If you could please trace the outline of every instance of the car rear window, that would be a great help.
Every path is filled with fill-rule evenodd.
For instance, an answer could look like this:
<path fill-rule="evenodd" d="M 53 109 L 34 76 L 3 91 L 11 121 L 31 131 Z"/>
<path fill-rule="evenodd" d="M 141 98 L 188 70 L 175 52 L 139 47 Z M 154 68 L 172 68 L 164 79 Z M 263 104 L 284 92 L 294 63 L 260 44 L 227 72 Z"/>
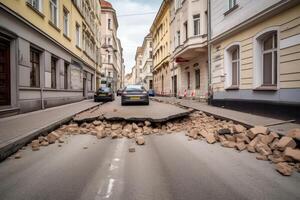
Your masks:
<path fill-rule="evenodd" d="M 110 92 L 110 88 L 101 88 L 100 87 L 99 92 Z"/>
<path fill-rule="evenodd" d="M 128 86 L 127 86 L 125 90 L 128 92 L 137 92 L 144 91 L 145 90 L 143 86 L 139 85 L 130 85 Z"/>

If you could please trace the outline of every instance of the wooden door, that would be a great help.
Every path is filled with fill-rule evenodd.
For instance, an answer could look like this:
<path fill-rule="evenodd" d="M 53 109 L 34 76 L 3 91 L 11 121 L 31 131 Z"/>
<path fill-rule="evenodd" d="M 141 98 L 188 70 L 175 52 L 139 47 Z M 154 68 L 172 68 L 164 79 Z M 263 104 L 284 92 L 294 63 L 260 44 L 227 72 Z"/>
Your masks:
<path fill-rule="evenodd" d="M 10 46 L 9 41 L 7 41 L 3 39 L 0 38 L 0 106 L 10 105 L 10 61 Z"/>

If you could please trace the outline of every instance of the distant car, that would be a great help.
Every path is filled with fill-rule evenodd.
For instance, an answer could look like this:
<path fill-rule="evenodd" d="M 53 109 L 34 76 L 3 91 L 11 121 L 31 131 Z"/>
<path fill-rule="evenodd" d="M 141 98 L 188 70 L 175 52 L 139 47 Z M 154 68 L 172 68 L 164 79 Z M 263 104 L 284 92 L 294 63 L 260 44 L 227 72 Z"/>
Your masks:
<path fill-rule="evenodd" d="M 149 89 L 148 92 L 149 96 L 150 96 L 154 97 L 155 95 L 155 91 L 153 89 Z"/>
<path fill-rule="evenodd" d="M 129 85 L 124 88 L 121 98 L 121 103 L 122 105 L 133 104 L 142 104 L 149 105 L 149 97 L 148 93 L 142 85 Z"/>
<path fill-rule="evenodd" d="M 123 89 L 118 89 L 117 92 L 117 96 L 121 96 L 123 92 Z"/>
<path fill-rule="evenodd" d="M 115 99 L 115 95 L 112 89 L 108 87 L 101 87 L 94 95 L 94 100 L 95 102 L 99 102 L 100 100 L 100 102 L 113 101 Z"/>

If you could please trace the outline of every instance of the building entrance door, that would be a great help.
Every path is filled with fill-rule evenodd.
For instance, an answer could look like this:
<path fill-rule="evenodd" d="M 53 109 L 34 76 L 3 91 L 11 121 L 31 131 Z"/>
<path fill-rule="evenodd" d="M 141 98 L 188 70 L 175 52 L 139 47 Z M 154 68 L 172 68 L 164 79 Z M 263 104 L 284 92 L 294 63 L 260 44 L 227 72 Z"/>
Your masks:
<path fill-rule="evenodd" d="M 174 95 L 176 98 L 177 94 L 177 75 L 174 75 L 173 78 L 173 87 Z"/>
<path fill-rule="evenodd" d="M 0 39 L 0 106 L 5 106 L 10 105 L 11 101 L 10 90 L 10 42 L 1 38 Z"/>

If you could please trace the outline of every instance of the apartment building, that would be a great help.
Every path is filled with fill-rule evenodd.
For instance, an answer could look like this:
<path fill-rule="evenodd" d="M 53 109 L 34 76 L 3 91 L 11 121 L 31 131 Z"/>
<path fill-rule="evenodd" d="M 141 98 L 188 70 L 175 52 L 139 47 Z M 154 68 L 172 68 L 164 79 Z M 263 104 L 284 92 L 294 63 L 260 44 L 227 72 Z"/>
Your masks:
<path fill-rule="evenodd" d="M 267 1 L 245 0 L 215 0 L 209 1 L 210 13 L 210 41 L 211 83 L 214 101 L 227 101 L 260 102 L 276 104 L 300 105 L 300 34 L 300 2 L 295 0 L 277 0 Z"/>
<path fill-rule="evenodd" d="M 152 39 L 152 38 L 150 34 L 149 34 L 144 38 L 142 47 L 141 48 L 142 59 L 141 72 L 140 76 L 142 85 L 148 90 L 151 89 L 153 89 L 153 78 L 152 74 L 153 62 L 153 58 L 152 60 L 153 55 L 152 44 L 153 46 Z"/>
<path fill-rule="evenodd" d="M 142 47 L 137 47 L 135 58 L 135 64 L 134 69 L 133 67 L 134 73 L 132 74 L 136 75 L 134 77 L 134 84 L 142 84 L 142 69 L 143 71 L 142 67 L 143 67 L 142 63 L 143 55 L 143 51 Z"/>
<path fill-rule="evenodd" d="M 101 85 L 111 87 L 115 91 L 120 88 L 120 83 L 122 66 L 122 48 L 121 43 L 117 36 L 118 24 L 117 15 L 116 17 L 116 12 L 113 7 L 112 4 L 104 0 L 100 0 L 101 6 L 101 25 L 102 23 L 101 30 L 102 37 L 101 42 L 101 54 L 103 66 L 101 69 L 102 78 L 101 76 Z"/>
<path fill-rule="evenodd" d="M 170 0 L 163 0 L 159 10 L 154 20 L 150 29 L 150 32 L 153 39 L 153 81 L 154 89 L 158 95 L 171 95 L 172 91 L 171 86 L 171 82 L 170 59 L 170 43 L 171 39 L 170 32 Z"/>
<path fill-rule="evenodd" d="M 208 62 L 207 39 L 207 0 L 196 0 L 198 1 L 190 0 L 172 0 L 170 4 L 170 16 L 171 54 L 170 71 L 172 90 L 172 95 L 176 96 L 206 99 L 208 90 Z"/>
<path fill-rule="evenodd" d="M 24 0 L 20 1 L 4 0 L 0 0 L 0 81 L 0 114 L 4 115 L 27 112 L 46 108 L 77 101 L 87 98 L 92 97 L 96 86 L 96 79 L 98 78 L 101 61 L 99 54 L 100 45 L 101 7 L 98 0 Z"/>

